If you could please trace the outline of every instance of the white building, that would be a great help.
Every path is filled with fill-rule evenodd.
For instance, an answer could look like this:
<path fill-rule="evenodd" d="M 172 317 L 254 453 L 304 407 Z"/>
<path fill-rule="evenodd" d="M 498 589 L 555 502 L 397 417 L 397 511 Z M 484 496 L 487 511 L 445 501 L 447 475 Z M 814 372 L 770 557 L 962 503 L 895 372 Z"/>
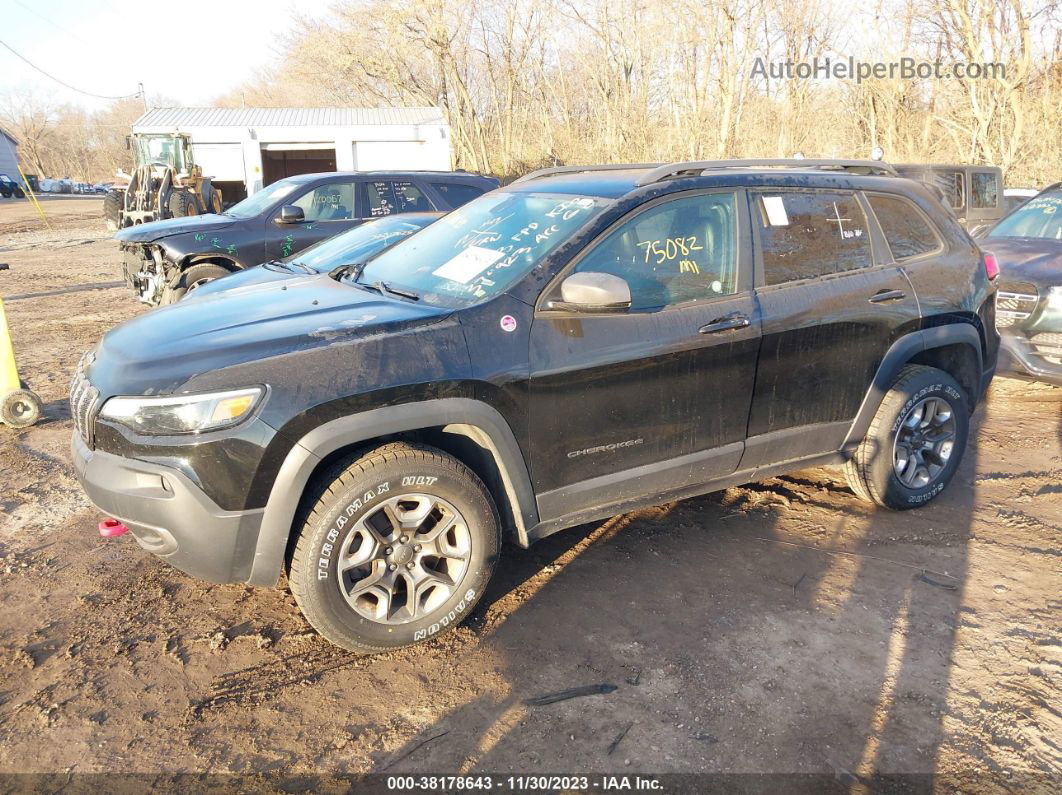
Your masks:
<path fill-rule="evenodd" d="M 227 197 L 237 198 L 245 189 L 248 195 L 283 177 L 320 171 L 377 170 L 451 170 L 450 130 L 440 109 L 431 107 L 383 108 L 188 108 L 157 108 L 149 110 L 133 124 L 133 133 L 184 133 L 190 136 L 194 158 L 205 176 L 212 177 Z"/>

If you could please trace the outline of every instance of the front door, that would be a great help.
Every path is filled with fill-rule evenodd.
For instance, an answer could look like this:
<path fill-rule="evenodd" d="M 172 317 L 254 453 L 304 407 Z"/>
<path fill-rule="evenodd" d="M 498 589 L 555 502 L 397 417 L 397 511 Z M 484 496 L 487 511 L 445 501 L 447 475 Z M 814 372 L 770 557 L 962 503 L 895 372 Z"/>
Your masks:
<path fill-rule="evenodd" d="M 665 493 L 732 472 L 741 458 L 759 343 L 759 320 L 752 294 L 749 252 L 744 195 L 730 191 L 686 193 L 653 202 L 615 225 L 576 262 L 569 272 L 604 272 L 625 278 L 633 294 L 631 309 L 601 314 L 581 314 L 545 309 L 545 302 L 560 289 L 557 281 L 540 300 L 530 334 L 530 428 L 533 478 L 542 521 L 654 493 Z"/>
<path fill-rule="evenodd" d="M 756 292 L 762 316 L 763 336 L 742 470 L 782 462 L 838 449 L 859 409 L 885 352 L 898 336 L 917 327 L 919 311 L 915 293 L 902 270 L 882 250 L 876 260 L 871 230 L 862 200 L 851 191 L 780 190 L 750 193 L 750 204 L 760 282 Z"/>
<path fill-rule="evenodd" d="M 354 187 L 351 178 L 328 181 L 307 190 L 285 204 L 300 207 L 304 214 L 304 220 L 296 223 L 279 223 L 280 209 L 276 209 L 267 221 L 266 240 L 266 259 L 281 259 L 292 255 L 318 242 L 351 228 L 357 224 L 354 199 Z"/>

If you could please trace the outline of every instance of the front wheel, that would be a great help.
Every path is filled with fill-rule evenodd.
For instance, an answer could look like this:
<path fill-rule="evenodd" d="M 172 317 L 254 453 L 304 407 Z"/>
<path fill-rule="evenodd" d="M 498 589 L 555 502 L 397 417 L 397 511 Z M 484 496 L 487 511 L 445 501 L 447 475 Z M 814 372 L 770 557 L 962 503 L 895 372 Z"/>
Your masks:
<path fill-rule="evenodd" d="M 500 526 L 493 501 L 479 478 L 461 462 L 433 448 L 403 442 L 382 446 L 326 474 L 318 484 L 318 496 L 301 529 L 290 564 L 289 581 L 298 605 L 311 625 L 330 642 L 354 652 L 373 653 L 411 645 L 449 631 L 467 617 L 484 592 L 500 551 Z"/>
<path fill-rule="evenodd" d="M 948 485 L 960 463 L 967 443 L 970 417 L 969 402 L 961 387 L 951 375 L 939 369 L 920 365 L 907 365 L 883 399 L 866 436 L 845 466 L 845 474 L 851 489 L 863 499 L 897 511 L 918 507 L 937 497 Z"/>
<path fill-rule="evenodd" d="M 232 272 L 219 265 L 209 262 L 193 265 L 185 270 L 174 288 L 167 287 L 163 292 L 160 304 L 165 305 L 175 303 L 191 293 L 204 284 L 226 276 Z"/>

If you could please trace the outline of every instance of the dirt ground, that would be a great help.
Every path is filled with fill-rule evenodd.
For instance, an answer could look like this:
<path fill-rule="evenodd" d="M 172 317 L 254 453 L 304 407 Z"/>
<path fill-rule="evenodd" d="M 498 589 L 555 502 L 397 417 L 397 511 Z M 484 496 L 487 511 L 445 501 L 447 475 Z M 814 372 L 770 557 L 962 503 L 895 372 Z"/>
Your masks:
<path fill-rule="evenodd" d="M 101 229 L 99 199 L 48 202 L 54 230 L 43 230 L 24 202 L 0 202 L 0 279 L 22 376 L 46 402 L 46 419 L 30 430 L 0 432 L 0 772 L 258 773 L 290 789 L 306 776 L 386 772 L 813 773 L 855 789 L 873 773 L 936 773 L 941 791 L 1057 791 L 1062 777 L 1062 577 L 1062 390 L 1000 378 L 975 416 L 975 434 L 952 488 L 927 508 L 902 514 L 876 510 L 856 500 L 835 470 L 812 470 L 574 528 L 525 551 L 508 547 L 491 590 L 469 623 L 428 646 L 362 659 L 328 646 L 302 620 L 288 591 L 205 584 L 183 575 L 141 550 L 129 536 L 107 541 L 95 532 L 100 516 L 81 493 L 68 460 L 71 423 L 65 401 L 68 377 L 80 354 L 111 326 L 142 311 L 120 286 L 115 246 Z M 524 700 L 564 688 L 611 684 L 613 691 L 538 707 Z"/>

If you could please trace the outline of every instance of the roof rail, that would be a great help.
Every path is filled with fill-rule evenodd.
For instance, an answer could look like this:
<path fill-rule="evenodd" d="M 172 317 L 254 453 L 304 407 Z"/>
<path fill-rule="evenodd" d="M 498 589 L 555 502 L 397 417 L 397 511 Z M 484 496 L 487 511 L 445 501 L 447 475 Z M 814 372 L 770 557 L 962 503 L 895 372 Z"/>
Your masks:
<path fill-rule="evenodd" d="M 734 168 L 775 167 L 801 168 L 845 171 L 865 168 L 869 173 L 879 175 L 898 176 L 897 172 L 890 164 L 879 161 L 867 160 L 809 159 L 763 158 L 765 159 L 744 159 L 701 161 L 677 162 L 657 167 L 637 180 L 635 185 L 643 186 L 669 178 L 683 175 L 687 172 L 701 172 L 709 170 Z"/>
<path fill-rule="evenodd" d="M 558 166 L 539 169 L 531 172 L 515 180 L 511 184 L 515 184 L 543 177 L 561 174 L 588 172 L 654 168 L 660 167 L 661 163 L 637 163 L 635 164 L 611 164 L 564 166 Z"/>

